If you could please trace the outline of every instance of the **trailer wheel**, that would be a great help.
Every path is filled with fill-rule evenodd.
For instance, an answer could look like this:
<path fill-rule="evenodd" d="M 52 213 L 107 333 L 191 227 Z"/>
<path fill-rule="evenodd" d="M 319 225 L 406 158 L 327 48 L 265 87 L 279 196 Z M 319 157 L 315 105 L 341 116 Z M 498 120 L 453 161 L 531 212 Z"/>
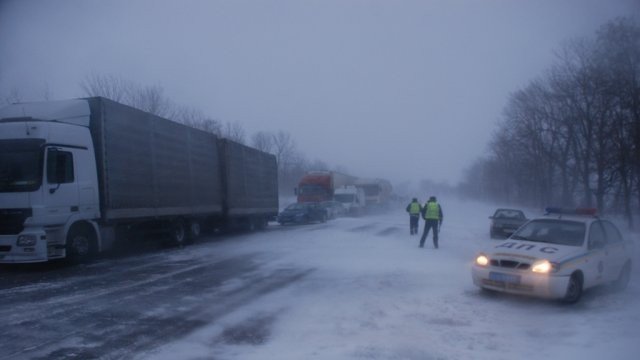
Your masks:
<path fill-rule="evenodd" d="M 94 235 L 92 230 L 87 226 L 83 226 L 75 225 L 68 233 L 66 244 L 66 255 L 68 260 L 74 263 L 80 263 L 89 260 L 94 253 Z"/>
<path fill-rule="evenodd" d="M 191 220 L 189 226 L 189 235 L 188 239 L 190 243 L 192 243 L 200 237 L 201 233 L 201 226 L 199 221 L 197 220 Z"/>
<path fill-rule="evenodd" d="M 186 241 L 187 236 L 187 232 L 185 228 L 185 224 L 183 220 L 179 219 L 174 221 L 171 226 L 170 237 L 171 243 L 176 246 L 184 246 Z"/>

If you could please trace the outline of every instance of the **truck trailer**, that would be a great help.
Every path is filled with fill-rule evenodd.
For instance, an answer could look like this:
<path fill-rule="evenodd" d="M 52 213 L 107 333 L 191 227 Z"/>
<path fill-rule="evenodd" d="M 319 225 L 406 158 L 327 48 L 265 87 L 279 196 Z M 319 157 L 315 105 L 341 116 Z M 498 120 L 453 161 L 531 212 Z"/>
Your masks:
<path fill-rule="evenodd" d="M 392 187 L 390 183 L 386 180 L 377 178 L 375 179 L 370 179 L 360 178 L 356 181 L 355 186 L 364 190 L 366 197 L 366 206 L 371 210 L 383 208 L 387 206 L 391 195 Z"/>
<path fill-rule="evenodd" d="M 54 259 L 84 260 L 112 247 L 115 241 L 133 233 L 162 230 L 173 244 L 182 245 L 198 237 L 202 227 L 229 227 L 262 228 L 278 214 L 277 165 L 274 156 L 197 129 L 100 97 L 79 99 L 13 104 L 0 109 L 0 263 L 18 263 L 43 262 Z"/>
<path fill-rule="evenodd" d="M 333 200 L 335 189 L 346 186 L 355 184 L 356 178 L 348 175 L 333 171 L 309 171 L 301 178 L 296 189 L 297 198 L 297 202 L 320 202 Z"/>

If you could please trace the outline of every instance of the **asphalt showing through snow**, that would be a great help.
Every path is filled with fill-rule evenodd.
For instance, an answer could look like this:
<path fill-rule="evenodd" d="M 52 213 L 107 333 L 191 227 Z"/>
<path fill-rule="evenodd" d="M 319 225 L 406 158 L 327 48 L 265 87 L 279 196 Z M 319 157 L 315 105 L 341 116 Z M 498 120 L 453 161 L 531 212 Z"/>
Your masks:
<path fill-rule="evenodd" d="M 189 258 L 176 261 L 171 255 L 171 249 L 142 255 L 120 258 L 109 258 L 85 265 L 68 266 L 60 264 L 0 267 L 0 292 L 2 299 L 0 310 L 0 359 L 16 359 L 121 358 L 159 346 L 183 336 L 250 302 L 302 279 L 312 270 L 283 268 L 264 271 L 255 255 L 227 256 L 221 253 L 214 257 Z M 241 324 L 224 332 L 219 341 L 237 343 L 256 343 L 265 338 L 271 317 L 265 316 L 250 326 Z M 197 246 L 215 246 L 214 242 Z M 227 286 L 235 282 L 242 286 Z"/>

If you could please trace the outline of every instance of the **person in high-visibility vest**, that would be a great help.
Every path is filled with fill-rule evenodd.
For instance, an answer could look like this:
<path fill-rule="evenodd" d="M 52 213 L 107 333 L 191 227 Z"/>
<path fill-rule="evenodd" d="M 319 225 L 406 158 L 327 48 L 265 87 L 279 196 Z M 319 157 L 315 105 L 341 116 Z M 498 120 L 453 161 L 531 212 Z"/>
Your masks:
<path fill-rule="evenodd" d="M 406 210 L 409 214 L 410 218 L 410 235 L 417 234 L 419 227 L 419 218 L 422 211 L 422 207 L 417 198 L 413 198 L 412 202 L 408 206 L 407 204 Z"/>
<path fill-rule="evenodd" d="M 431 196 L 428 200 L 423 207 L 422 211 L 422 215 L 425 220 L 424 230 L 420 242 L 420 247 L 424 247 L 424 243 L 427 236 L 428 236 L 429 230 L 433 228 L 433 243 L 435 248 L 438 249 L 438 241 L 439 229 L 442 223 L 443 217 L 442 207 L 438 204 L 435 196 Z"/>

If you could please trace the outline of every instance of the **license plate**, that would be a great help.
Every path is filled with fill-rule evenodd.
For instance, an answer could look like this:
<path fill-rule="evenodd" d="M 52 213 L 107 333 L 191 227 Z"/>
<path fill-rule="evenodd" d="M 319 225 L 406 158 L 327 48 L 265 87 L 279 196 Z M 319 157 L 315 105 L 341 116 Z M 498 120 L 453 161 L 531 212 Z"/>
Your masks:
<path fill-rule="evenodd" d="M 502 282 L 512 284 L 519 284 L 520 282 L 520 276 L 518 275 L 507 274 L 495 272 L 490 272 L 489 275 L 489 279 L 493 281 Z"/>

